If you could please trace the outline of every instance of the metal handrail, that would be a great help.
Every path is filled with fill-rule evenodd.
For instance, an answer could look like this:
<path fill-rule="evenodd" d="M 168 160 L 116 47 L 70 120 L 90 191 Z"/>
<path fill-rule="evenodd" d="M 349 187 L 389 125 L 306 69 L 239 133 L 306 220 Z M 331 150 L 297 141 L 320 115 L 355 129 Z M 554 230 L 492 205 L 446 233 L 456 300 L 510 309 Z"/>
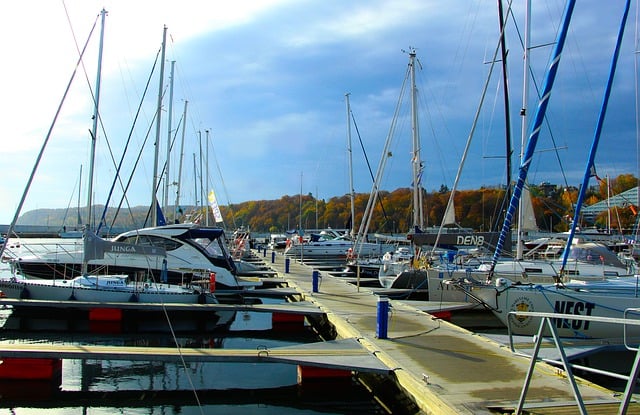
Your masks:
<path fill-rule="evenodd" d="M 534 338 L 535 342 L 532 356 L 528 355 L 515 349 L 511 327 L 511 319 L 507 318 L 510 348 L 513 352 L 531 358 L 529 367 L 515 414 L 522 414 L 524 403 L 542 341 L 545 325 L 547 325 L 555 344 L 568 379 L 570 383 L 581 414 L 587 414 L 586 409 L 571 368 L 576 366 L 569 363 L 561 340 L 553 323 L 553 319 L 562 319 L 600 322 L 614 324 L 624 324 L 624 344 L 627 349 L 637 353 L 629 376 L 620 375 L 614 376 L 628 381 L 619 409 L 619 415 L 625 414 L 628 408 L 636 378 L 640 372 L 640 348 L 632 347 L 627 344 L 626 326 L 640 326 L 640 319 L 626 319 L 629 312 L 640 312 L 640 308 L 627 308 L 624 313 L 625 318 L 602 317 L 541 312 L 510 311 L 509 315 L 541 318 L 540 326 L 537 334 Z M 602 374 L 613 375 L 613 373 L 598 371 Z M 548 362 L 548 359 L 539 359 Z"/>

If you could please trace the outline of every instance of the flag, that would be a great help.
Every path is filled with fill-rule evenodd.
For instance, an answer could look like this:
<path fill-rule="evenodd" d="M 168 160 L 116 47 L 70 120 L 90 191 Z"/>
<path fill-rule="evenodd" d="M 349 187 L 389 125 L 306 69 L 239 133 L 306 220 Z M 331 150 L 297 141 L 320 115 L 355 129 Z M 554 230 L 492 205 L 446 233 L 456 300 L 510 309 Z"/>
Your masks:
<path fill-rule="evenodd" d="M 164 216 L 160 205 L 156 198 L 156 209 L 157 217 L 156 222 L 157 220 L 156 226 L 165 226 L 166 224 L 166 220 Z"/>
<path fill-rule="evenodd" d="M 590 168 L 590 177 L 595 177 L 597 181 L 602 181 L 602 179 L 598 176 L 596 172 L 595 165 L 592 164 Z"/>
<path fill-rule="evenodd" d="M 214 190 L 209 191 L 208 199 L 211 206 L 214 217 L 216 223 L 221 222 L 223 222 L 223 218 L 217 202 Z"/>

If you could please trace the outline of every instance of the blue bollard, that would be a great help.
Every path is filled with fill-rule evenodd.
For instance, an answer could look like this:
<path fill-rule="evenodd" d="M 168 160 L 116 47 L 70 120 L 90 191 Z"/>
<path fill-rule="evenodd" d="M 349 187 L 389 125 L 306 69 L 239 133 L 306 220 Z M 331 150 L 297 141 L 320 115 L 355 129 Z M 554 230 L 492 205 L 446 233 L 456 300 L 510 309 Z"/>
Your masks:
<path fill-rule="evenodd" d="M 312 275 L 312 291 L 313 293 L 317 293 L 318 292 L 319 280 L 319 271 L 317 270 L 313 270 Z"/>
<path fill-rule="evenodd" d="M 285 273 L 289 273 L 290 263 L 290 258 L 286 257 L 288 258 L 285 258 Z"/>
<path fill-rule="evenodd" d="M 263 253 L 263 257 L 266 257 L 267 251 L 267 247 L 265 246 L 262 248 L 264 249 Z"/>
<path fill-rule="evenodd" d="M 380 339 L 387 339 L 388 320 L 389 302 L 388 297 L 384 296 L 379 296 L 377 304 L 377 318 L 376 337 Z"/>
<path fill-rule="evenodd" d="M 271 263 L 275 263 L 276 252 L 274 251 L 272 251 L 271 256 Z"/>

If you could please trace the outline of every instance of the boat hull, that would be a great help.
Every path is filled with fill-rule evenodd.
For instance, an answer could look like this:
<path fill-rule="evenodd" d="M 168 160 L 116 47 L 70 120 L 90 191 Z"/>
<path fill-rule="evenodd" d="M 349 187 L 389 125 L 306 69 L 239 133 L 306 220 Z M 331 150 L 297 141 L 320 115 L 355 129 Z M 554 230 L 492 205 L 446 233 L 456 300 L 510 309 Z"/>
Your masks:
<path fill-rule="evenodd" d="M 141 286 L 136 290 L 129 290 L 85 287 L 74 284 L 73 280 L 8 280 L 2 279 L 0 283 L 0 289 L 7 298 L 41 300 L 52 301 L 114 302 L 161 303 L 170 303 L 195 304 L 206 301 L 206 295 L 194 290 L 177 291 L 173 290 L 164 290 L 162 284 L 157 285 L 153 284 L 145 286 Z"/>
<path fill-rule="evenodd" d="M 513 334 L 524 335 L 533 335 L 538 333 L 542 319 L 535 317 L 508 314 L 513 311 L 538 312 L 575 315 L 578 319 L 553 319 L 552 323 L 561 337 L 623 339 L 625 325 L 602 322 L 580 320 L 580 316 L 588 316 L 614 318 L 625 318 L 625 310 L 640 308 L 640 301 L 637 290 L 633 284 L 636 279 L 632 277 L 623 278 L 595 283 L 583 282 L 564 285 L 507 285 L 503 278 L 496 282 L 497 287 L 493 286 L 473 287 L 471 293 L 495 309 L 494 313 L 504 324 L 509 326 Z M 640 338 L 640 329 L 636 326 L 626 325 L 626 337 Z M 629 312 L 626 317 L 630 319 L 640 319 L 640 312 Z"/>

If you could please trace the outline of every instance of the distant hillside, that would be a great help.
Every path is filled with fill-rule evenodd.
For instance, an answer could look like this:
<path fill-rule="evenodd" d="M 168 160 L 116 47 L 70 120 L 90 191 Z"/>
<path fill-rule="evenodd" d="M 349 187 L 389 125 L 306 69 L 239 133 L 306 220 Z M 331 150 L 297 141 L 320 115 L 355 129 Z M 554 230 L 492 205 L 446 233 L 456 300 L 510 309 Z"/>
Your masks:
<path fill-rule="evenodd" d="M 251 201 L 220 207 L 226 229 L 233 230 L 240 227 L 248 227 L 251 231 L 275 233 L 297 228 L 308 229 L 332 227 L 338 229 L 351 227 L 354 222 L 359 228 L 370 194 L 357 193 L 355 197 L 355 220 L 352 222 L 350 197 L 346 195 L 333 197 L 327 200 L 315 199 L 312 194 L 304 195 L 284 196 L 277 200 L 263 200 Z M 457 226 L 482 231 L 496 230 L 502 222 L 507 203 L 504 187 L 484 187 L 477 190 L 460 190 L 456 192 L 454 199 Z M 568 230 L 578 192 L 577 188 L 543 183 L 529 186 L 537 224 L 540 230 L 561 232 Z M 368 232 L 392 233 L 405 233 L 412 227 L 412 191 L 406 187 L 390 191 L 380 191 Z M 77 212 L 65 209 L 37 209 L 23 214 L 18 221 L 18 225 L 41 225 L 72 230 L 77 226 Z M 450 194 L 450 190 L 443 185 L 439 191 L 423 192 L 424 226 L 440 226 Z M 586 206 L 606 199 L 608 194 L 618 194 L 637 185 L 637 178 L 627 173 L 611 180 L 609 190 L 603 181 L 589 188 L 585 201 Z M 148 210 L 147 206 L 138 206 L 122 212 L 116 217 L 116 208 L 110 208 L 107 213 L 106 228 L 134 229 L 145 226 Z M 628 207 L 617 208 L 611 220 L 612 228 L 629 229 L 634 225 L 636 208 Z M 210 209 L 204 208 L 199 212 L 190 207 L 182 207 L 178 222 L 205 222 L 202 218 L 209 213 L 209 224 L 216 224 Z M 607 226 L 608 216 L 604 212 L 595 219 L 595 226 L 602 227 Z M 172 205 L 165 214 L 168 223 L 175 221 Z M 94 216 L 101 216 L 104 206 L 96 206 Z M 86 216 L 86 209 L 81 209 L 80 215 Z"/>
<path fill-rule="evenodd" d="M 68 230 L 76 229 L 78 222 L 78 211 L 65 209 L 36 209 L 24 213 L 19 217 L 17 225 L 40 225 L 63 228 L 63 225 Z M 143 227 L 148 210 L 147 206 L 138 206 L 126 211 L 122 211 L 116 218 L 116 208 L 108 208 L 106 216 L 106 222 L 109 226 L 113 226 L 119 228 L 136 228 Z M 104 209 L 104 205 L 95 205 L 93 214 L 95 218 L 101 216 Z M 87 211 L 86 207 L 80 209 L 79 213 L 83 221 L 86 221 Z M 91 223 L 98 223 L 97 219 Z"/>

